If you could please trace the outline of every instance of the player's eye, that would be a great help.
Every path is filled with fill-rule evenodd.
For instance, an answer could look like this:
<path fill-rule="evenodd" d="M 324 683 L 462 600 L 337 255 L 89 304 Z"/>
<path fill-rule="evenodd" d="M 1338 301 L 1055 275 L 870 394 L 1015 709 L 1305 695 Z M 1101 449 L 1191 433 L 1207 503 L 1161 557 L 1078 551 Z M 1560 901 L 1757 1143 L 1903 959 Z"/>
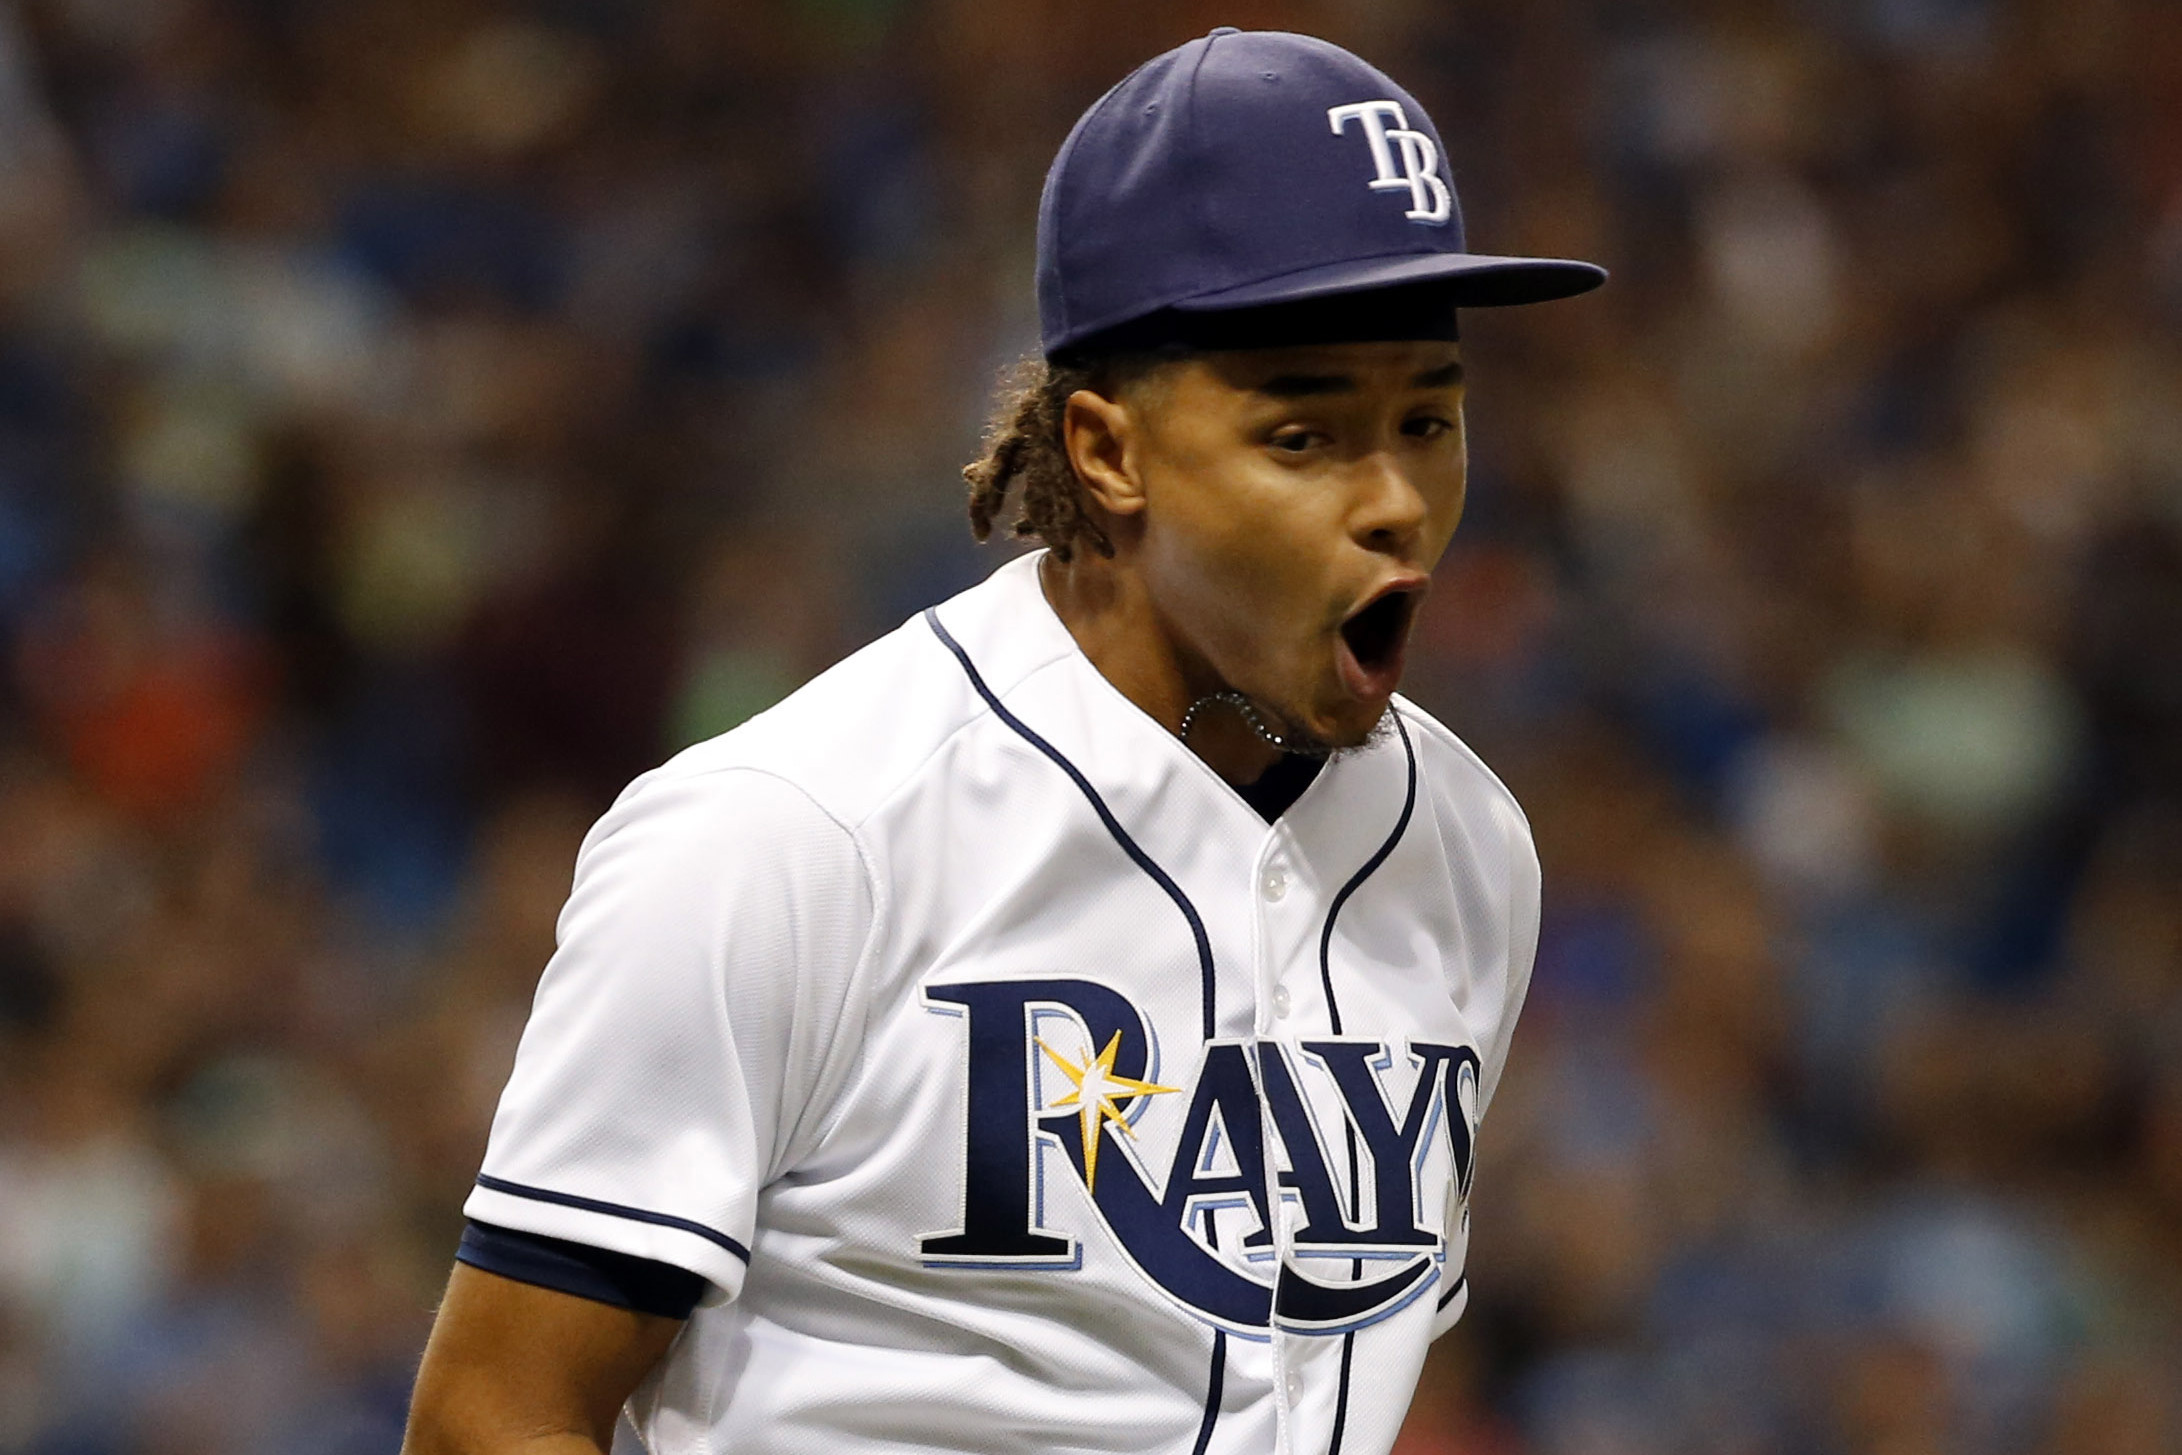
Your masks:
<path fill-rule="evenodd" d="M 1436 416 L 1416 416 L 1405 421 L 1402 427 L 1403 433 L 1413 438 L 1428 440 L 1439 438 L 1453 428 L 1450 420 Z"/>
<path fill-rule="evenodd" d="M 1276 450 L 1293 454 L 1301 454 L 1324 443 L 1327 437 L 1323 433 L 1297 426 L 1277 430 L 1268 440 L 1269 445 Z"/>

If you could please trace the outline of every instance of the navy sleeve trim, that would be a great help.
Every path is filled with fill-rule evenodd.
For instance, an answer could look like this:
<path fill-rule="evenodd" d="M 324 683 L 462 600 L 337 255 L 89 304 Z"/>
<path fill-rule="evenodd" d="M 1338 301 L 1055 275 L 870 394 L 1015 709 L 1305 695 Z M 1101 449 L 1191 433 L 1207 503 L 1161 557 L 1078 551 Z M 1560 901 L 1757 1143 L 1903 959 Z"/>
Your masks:
<path fill-rule="evenodd" d="M 1436 1306 L 1436 1311 L 1444 1310 L 1466 1287 L 1467 1279 L 1465 1274 L 1457 1279 L 1438 1300 Z"/>
<path fill-rule="evenodd" d="M 648 1210 L 512 1182 L 481 1173 L 476 1179 L 477 1185 L 487 1190 L 687 1232 L 711 1242 L 748 1264 L 751 1256 L 748 1248 L 736 1239 L 698 1222 Z"/>
<path fill-rule="evenodd" d="M 608 1305 L 675 1320 L 688 1319 L 702 1295 L 707 1283 L 701 1275 L 672 1265 L 568 1241 L 502 1228 L 469 1220 L 456 1253 L 458 1261 L 497 1275 Z"/>

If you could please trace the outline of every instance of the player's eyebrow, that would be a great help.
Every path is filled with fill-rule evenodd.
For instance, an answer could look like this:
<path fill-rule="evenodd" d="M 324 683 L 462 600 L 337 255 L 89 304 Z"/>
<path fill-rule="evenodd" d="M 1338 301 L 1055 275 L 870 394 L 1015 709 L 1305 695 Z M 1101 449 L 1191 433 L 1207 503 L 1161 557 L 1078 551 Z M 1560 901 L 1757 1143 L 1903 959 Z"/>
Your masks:
<path fill-rule="evenodd" d="M 1319 374 L 1287 373 L 1273 376 L 1253 386 L 1254 392 L 1277 399 L 1295 399 L 1355 391 L 1358 386 L 1354 377 L 1341 374 Z M 1411 388 L 1439 388 L 1452 386 L 1464 381 L 1463 363 L 1459 359 L 1421 371 L 1411 379 Z"/>
<path fill-rule="evenodd" d="M 1254 392 L 1275 398 L 1291 399 L 1354 391 L 1357 386 L 1354 378 L 1346 375 L 1281 374 L 1256 384 Z"/>

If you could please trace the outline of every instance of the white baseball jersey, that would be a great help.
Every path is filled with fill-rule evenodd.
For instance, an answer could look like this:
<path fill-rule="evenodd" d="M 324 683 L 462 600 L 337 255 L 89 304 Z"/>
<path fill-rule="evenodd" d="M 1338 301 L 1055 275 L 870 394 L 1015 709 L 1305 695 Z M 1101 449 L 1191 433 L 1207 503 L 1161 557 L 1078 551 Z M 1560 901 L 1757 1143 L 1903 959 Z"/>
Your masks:
<path fill-rule="evenodd" d="M 479 1221 L 679 1265 L 711 1288 L 629 1412 L 655 1455 L 908 1455 L 908 1451 L 1387 1452 L 1430 1342 L 1461 1314 L 1474 1136 L 1503 1064 L 1535 950 L 1539 876 L 1526 822 L 1504 787 L 1446 728 L 1398 698 L 1391 731 L 1332 761 L 1272 825 L 1093 667 L 1045 601 L 1031 555 L 852 656 L 767 713 L 639 778 L 589 834 L 468 1213 Z"/>

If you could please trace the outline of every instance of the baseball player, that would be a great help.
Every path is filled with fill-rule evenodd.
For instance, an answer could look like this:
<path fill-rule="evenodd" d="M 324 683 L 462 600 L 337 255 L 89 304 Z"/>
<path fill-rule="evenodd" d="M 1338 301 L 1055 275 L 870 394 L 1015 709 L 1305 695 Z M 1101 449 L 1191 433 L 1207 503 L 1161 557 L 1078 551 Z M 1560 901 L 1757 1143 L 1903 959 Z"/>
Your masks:
<path fill-rule="evenodd" d="M 1446 728 L 1396 694 L 1409 628 L 1463 506 L 1465 462 L 1456 308 L 1562 298 L 1603 279 L 1590 264 L 1469 253 L 1436 130 L 1412 96 L 1345 50 L 1302 36 L 1220 30 L 1148 62 L 1084 114 L 1051 166 L 1040 210 L 1037 277 L 1045 362 L 968 476 L 981 537 L 1012 497 L 1042 546 L 837 665 L 774 709 L 638 779 L 590 833 L 467 1213 L 471 1223 L 418 1380 L 410 1452 L 601 1452 L 623 1410 L 656 1455 L 967 1451 L 1386 1452 L 1430 1342 L 1462 1314 L 1474 1140 L 1504 1063 L 1535 947 L 1539 882 L 1526 821 L 1502 785 Z"/>

